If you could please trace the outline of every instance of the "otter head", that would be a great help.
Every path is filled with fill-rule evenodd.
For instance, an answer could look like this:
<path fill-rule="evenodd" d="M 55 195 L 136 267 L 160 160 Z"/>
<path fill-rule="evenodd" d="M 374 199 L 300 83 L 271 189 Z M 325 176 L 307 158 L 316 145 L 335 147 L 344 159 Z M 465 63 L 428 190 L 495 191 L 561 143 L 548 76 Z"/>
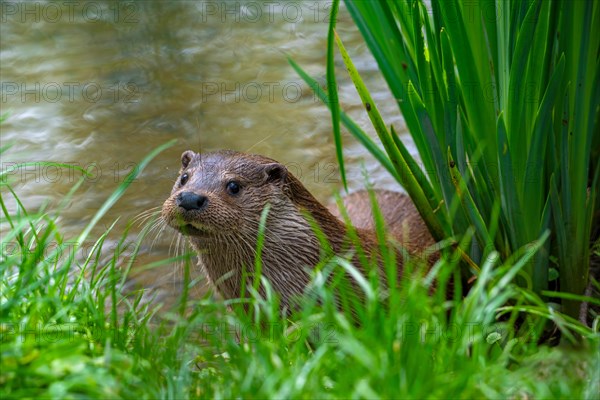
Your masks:
<path fill-rule="evenodd" d="M 169 198 L 165 202 L 162 209 L 162 215 L 168 225 L 199 243 L 224 240 L 228 237 L 245 238 L 256 234 L 261 214 L 267 203 L 281 207 L 291 202 L 286 192 L 287 169 L 283 165 L 265 157 L 245 154 L 232 151 L 224 151 L 202 154 L 187 151 L 182 154 L 180 173 Z"/>
<path fill-rule="evenodd" d="M 301 293 L 309 278 L 307 268 L 315 265 L 319 258 L 319 242 L 303 213 L 308 209 L 326 213 L 335 220 L 310 194 L 285 166 L 269 158 L 230 151 L 223 151 L 201 154 L 187 151 L 182 154 L 180 174 L 170 196 L 162 206 L 162 215 L 167 224 L 189 238 L 190 242 L 198 254 L 200 264 L 220 293 L 227 298 L 238 297 L 243 270 L 252 274 L 254 265 L 261 215 L 268 203 L 270 207 L 266 223 L 262 253 L 262 273 L 282 296 L 285 304 L 289 295 Z"/>

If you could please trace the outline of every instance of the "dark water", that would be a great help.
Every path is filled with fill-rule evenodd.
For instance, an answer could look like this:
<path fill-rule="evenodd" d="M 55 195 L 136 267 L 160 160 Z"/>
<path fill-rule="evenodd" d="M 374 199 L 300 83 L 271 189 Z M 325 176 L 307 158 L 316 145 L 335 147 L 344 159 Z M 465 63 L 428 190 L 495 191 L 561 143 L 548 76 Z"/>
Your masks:
<path fill-rule="evenodd" d="M 31 211 L 48 202 L 55 206 L 81 177 L 80 173 L 39 164 L 15 170 L 15 162 L 55 161 L 87 168 L 93 175 L 85 180 L 61 214 L 60 227 L 70 237 L 79 233 L 134 166 L 151 150 L 175 137 L 178 144 L 158 155 L 102 221 L 96 231 L 96 235 L 120 217 L 111 237 L 117 239 L 128 221 L 145 210 L 162 205 L 178 172 L 180 154 L 187 149 L 206 151 L 227 148 L 267 155 L 286 164 L 322 202 L 341 189 L 332 138 L 329 112 L 285 61 L 288 54 L 311 74 L 324 82 L 326 43 L 330 2 L 310 1 L 248 2 L 244 1 L 36 2 L 2 2 L 0 37 L 1 112 L 9 117 L 0 127 L 2 146 L 13 145 L 2 157 L 2 169 L 8 172 L 17 194 Z M 404 131 L 403 121 L 359 33 L 345 10 L 341 10 L 337 29 L 389 124 L 394 124 L 398 132 Z M 345 133 L 350 188 L 363 187 L 362 165 L 370 172 L 373 183 L 389 187 L 392 179 Z M 338 59 L 341 105 L 366 131 L 373 132 L 354 88 Z M 146 260 L 166 258 L 173 235 L 168 232 L 141 250 Z M 146 273 L 140 280 L 145 283 L 169 281 L 164 271 Z M 1 194 L 13 211 L 16 206 L 8 193 Z M 133 226 L 133 235 L 142 228 Z"/>

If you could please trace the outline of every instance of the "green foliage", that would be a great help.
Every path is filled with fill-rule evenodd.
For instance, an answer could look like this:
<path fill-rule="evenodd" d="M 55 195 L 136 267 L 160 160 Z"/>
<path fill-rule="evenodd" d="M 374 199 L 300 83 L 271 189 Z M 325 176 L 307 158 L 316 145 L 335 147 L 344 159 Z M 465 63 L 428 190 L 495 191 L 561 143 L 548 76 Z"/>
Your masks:
<path fill-rule="evenodd" d="M 434 280 L 442 288 L 452 275 L 456 275 L 460 249 L 448 250 L 436 267 L 425 276 L 422 268 L 407 258 L 404 281 L 384 289 L 373 267 L 365 277 L 344 257 L 323 251 L 323 262 L 313 270 L 312 281 L 299 309 L 287 317 L 280 314 L 277 296 L 263 278 L 264 297 L 251 285 L 248 298 L 223 301 L 214 299 L 208 294 L 197 300 L 188 299 L 189 290 L 199 279 L 191 275 L 191 256 L 184 256 L 184 286 L 180 300 L 171 311 L 147 301 L 145 291 L 127 289 L 128 273 L 135 261 L 143 233 L 130 247 L 126 231 L 113 250 L 106 250 L 108 231 L 95 241 L 90 251 L 80 258 L 77 244 L 62 236 L 55 222 L 59 215 L 44 211 L 29 213 L 22 207 L 10 214 L 5 201 L 7 193 L 20 203 L 15 192 L 3 181 L 1 203 L 3 213 L 2 222 L 11 226 L 2 237 L 0 268 L 0 397 L 4 399 L 21 398 L 242 398 L 519 397 L 579 397 L 593 395 L 597 390 L 594 378 L 600 370 L 593 350 L 598 348 L 598 334 L 547 307 L 536 294 L 511 283 L 537 249 L 523 249 L 506 263 L 494 268 L 497 253 L 491 254 L 469 296 L 448 301 L 443 289 L 430 293 Z M 538 347 L 539 338 L 550 319 L 570 339 L 575 333 L 584 339 L 577 344 L 558 348 Z M 395 252 L 385 240 L 384 220 L 376 213 L 377 232 L 389 281 L 395 279 Z M 354 276 L 365 301 L 358 301 L 349 288 L 347 276 Z M 126 182 L 104 204 L 113 204 L 128 186 Z M 458 245 L 463 248 L 470 242 L 472 231 Z"/>
<path fill-rule="evenodd" d="M 384 148 L 384 154 L 360 128 L 341 112 L 333 112 L 338 106 L 332 56 L 328 58 L 328 93 L 317 93 L 332 110 L 335 126 L 341 121 L 407 190 L 436 239 L 461 235 L 470 226 L 475 228 L 474 240 L 467 250 L 470 259 L 482 264 L 493 252 L 499 252 L 501 260 L 506 260 L 520 248 L 539 239 L 547 231 L 552 232 L 550 238 L 524 269 L 537 294 L 548 288 L 552 260 L 556 258 L 561 291 L 582 295 L 588 280 L 592 218 L 598 211 L 598 179 L 600 164 L 591 156 L 599 153 L 600 68 L 598 55 L 600 47 L 600 3 L 593 1 L 492 1 L 432 0 L 430 10 L 419 0 L 347 1 L 346 6 L 364 37 L 402 113 L 423 165 L 416 163 L 394 131 L 385 125 L 340 39 L 336 39 L 342 57 Z M 570 316 L 578 316 L 578 301 L 564 300 L 563 307 Z M 313 88 L 316 83 L 291 61 L 293 66 Z M 341 158 L 341 134 L 335 129 L 336 144 Z M 338 1 L 334 1 L 332 16 L 336 13 Z M 329 41 L 329 54 L 334 43 Z"/>
<path fill-rule="evenodd" d="M 2 357 L 0 380 L 2 398 L 70 398 L 83 396 L 101 398 L 138 397 L 156 397 L 159 393 L 158 381 L 152 386 L 146 386 L 141 377 L 155 375 L 148 362 L 131 350 L 136 350 L 135 339 L 147 340 L 155 335 L 148 330 L 146 319 L 137 317 L 150 312 L 147 306 L 139 305 L 140 296 L 134 299 L 125 298 L 120 292 L 125 280 L 126 269 L 119 269 L 128 265 L 123 259 L 130 259 L 129 268 L 139 248 L 139 242 L 131 255 L 125 245 L 126 231 L 108 260 L 100 258 L 105 240 L 112 227 L 86 250 L 85 241 L 92 228 L 121 196 L 132 181 L 154 156 L 173 143 L 168 143 L 149 154 L 102 206 L 76 240 L 70 240 L 61 235 L 55 223 L 58 215 L 52 215 L 42 210 L 35 214 L 28 213 L 5 178 L 1 182 L 0 205 L 3 211 L 2 223 L 5 229 L 2 236 L 0 266 L 0 350 Z M 8 192 L 19 206 L 15 214 L 9 213 L 5 198 Z M 118 315 L 117 298 L 126 310 L 124 315 Z M 67 203 L 73 192 L 62 202 Z"/>

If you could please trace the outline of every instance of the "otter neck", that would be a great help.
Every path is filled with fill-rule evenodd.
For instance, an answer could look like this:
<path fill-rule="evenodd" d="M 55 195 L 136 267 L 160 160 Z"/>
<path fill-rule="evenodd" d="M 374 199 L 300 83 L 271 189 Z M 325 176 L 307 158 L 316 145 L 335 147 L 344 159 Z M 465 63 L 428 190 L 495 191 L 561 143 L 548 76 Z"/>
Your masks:
<path fill-rule="evenodd" d="M 268 280 L 275 291 L 281 294 L 282 306 L 289 306 L 292 297 L 301 295 L 310 280 L 310 269 L 320 261 L 321 245 L 306 218 L 297 207 L 291 207 L 287 204 L 273 204 L 267 218 L 261 255 L 261 274 Z M 221 234 L 216 240 L 205 241 L 191 237 L 190 241 L 197 252 L 200 262 L 212 283 L 225 298 L 237 298 L 241 296 L 242 280 L 246 279 L 246 287 L 251 286 L 254 278 L 257 242 L 258 238 L 258 220 L 252 235 Z M 328 214 L 337 225 L 338 233 L 344 234 L 344 226 L 333 215 Z M 261 291 L 264 296 L 264 289 L 262 284 Z M 247 278 L 243 278 L 246 271 Z M 320 226 L 322 221 L 317 220 Z M 333 238 L 337 243 L 337 238 Z"/>
<path fill-rule="evenodd" d="M 322 246 L 307 218 L 312 218 L 329 241 L 331 253 L 339 253 L 343 251 L 346 243 L 346 226 L 317 201 L 301 184 L 292 181 L 290 189 L 292 202 L 288 201 L 272 204 L 267 218 L 261 255 L 261 275 L 268 280 L 274 290 L 281 295 L 281 306 L 290 307 L 293 299 L 302 295 L 310 280 L 310 271 L 321 259 L 323 252 Z M 215 240 L 206 241 L 191 237 L 190 241 L 197 253 L 201 264 L 213 284 L 224 298 L 241 298 L 242 282 L 246 278 L 246 287 L 251 286 L 254 278 L 256 253 L 259 225 L 257 220 L 254 226 L 245 234 L 222 234 Z M 358 231 L 366 251 L 370 252 L 371 242 L 369 231 Z M 262 284 L 259 290 L 264 297 L 264 288 Z"/>

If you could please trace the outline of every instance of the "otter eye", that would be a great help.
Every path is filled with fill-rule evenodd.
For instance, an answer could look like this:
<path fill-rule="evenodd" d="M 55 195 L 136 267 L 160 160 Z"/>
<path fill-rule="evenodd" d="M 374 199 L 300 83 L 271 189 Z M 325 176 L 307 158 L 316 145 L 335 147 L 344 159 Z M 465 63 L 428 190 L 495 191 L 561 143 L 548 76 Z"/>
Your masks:
<path fill-rule="evenodd" d="M 231 195 L 234 195 L 240 192 L 240 186 L 238 182 L 234 181 L 229 181 L 226 186 L 226 188 L 227 192 Z"/>
<path fill-rule="evenodd" d="M 189 175 L 186 173 L 182 174 L 182 175 L 180 179 L 180 183 L 181 185 L 185 185 L 189 178 Z"/>

